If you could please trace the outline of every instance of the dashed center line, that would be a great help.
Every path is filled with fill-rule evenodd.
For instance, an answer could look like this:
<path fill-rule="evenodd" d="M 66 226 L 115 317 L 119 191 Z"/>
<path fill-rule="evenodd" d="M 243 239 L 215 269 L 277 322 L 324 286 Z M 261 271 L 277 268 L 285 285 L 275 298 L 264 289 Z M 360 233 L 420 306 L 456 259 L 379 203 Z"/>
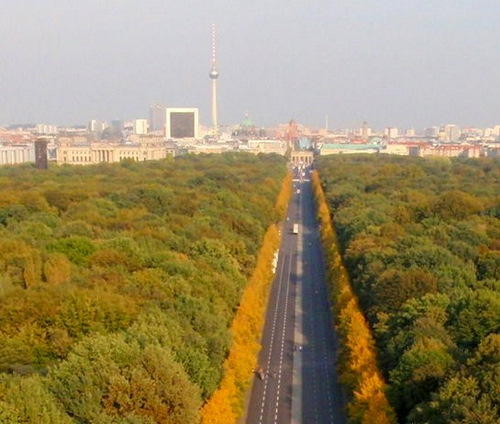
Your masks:
<path fill-rule="evenodd" d="M 275 423 L 277 422 L 278 408 L 280 397 L 280 393 L 282 372 L 283 360 L 285 343 L 285 339 L 287 319 L 288 304 L 289 298 L 290 279 L 288 276 L 287 280 L 285 299 L 284 311 L 283 318 L 284 316 L 283 323 L 282 333 L 281 340 L 281 347 L 279 359 L 278 382 L 278 387 L 276 399 L 276 404 Z M 289 263 L 288 275 L 290 277 L 291 261 Z"/>
<path fill-rule="evenodd" d="M 270 404 L 270 401 L 267 401 L 268 393 L 268 377 L 275 372 L 271 369 L 271 364 L 274 351 L 274 343 L 277 325 L 281 323 L 282 327 L 281 335 L 276 335 L 280 338 L 276 342 L 281 343 L 280 348 L 278 371 L 276 410 L 278 405 L 281 387 L 281 380 L 285 342 L 286 327 L 288 304 L 289 289 L 290 283 L 290 271 L 292 261 L 290 255 L 283 255 L 283 266 L 281 267 L 278 288 L 276 296 L 276 304 L 285 303 L 283 308 L 276 308 L 273 316 L 273 320 L 271 332 L 271 337 L 266 365 L 264 372 L 264 386 L 259 420 L 259 424 L 262 424 L 264 418 L 266 405 Z M 275 423 L 277 420 L 277 412 L 275 412 Z M 284 313 L 279 317 L 278 311 Z M 283 300 L 283 291 L 285 291 Z M 285 278 L 282 277 L 285 273 Z"/>
<path fill-rule="evenodd" d="M 265 374 L 269 369 L 273 350 L 274 338 L 277 320 L 278 312 L 279 308 L 275 308 L 275 311 L 273 317 L 273 321 L 270 342 L 267 362 L 266 365 L 266 370 L 264 370 L 264 386 L 262 398 L 261 409 L 260 413 L 259 424 L 262 423 L 266 401 L 266 397 L 268 381 Z M 287 258 L 287 255 L 283 255 L 283 265 L 280 270 L 279 282 L 276 297 L 278 302 L 279 302 L 282 285 L 283 277 L 283 271 L 284 271 Z"/>

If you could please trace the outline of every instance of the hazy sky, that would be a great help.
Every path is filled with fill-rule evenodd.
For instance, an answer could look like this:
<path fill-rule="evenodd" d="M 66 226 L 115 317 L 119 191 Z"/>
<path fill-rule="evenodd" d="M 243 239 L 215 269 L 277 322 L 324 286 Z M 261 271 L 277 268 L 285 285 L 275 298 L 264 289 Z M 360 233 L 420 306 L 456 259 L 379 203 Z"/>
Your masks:
<path fill-rule="evenodd" d="M 0 0 L 0 124 L 31 122 L 62 124 L 84 124 L 90 119 L 124 119 L 148 117 L 150 103 L 161 102 L 173 107 L 199 107 L 201 122 L 210 124 L 210 94 L 211 24 L 216 23 L 218 33 L 219 101 L 219 121 L 224 125 L 241 121 L 247 109 L 256 124 L 266 126 L 294 119 L 309 126 L 324 127 L 327 114 L 330 128 L 360 125 L 364 120 L 377 129 L 385 126 L 416 127 L 454 123 L 463 126 L 488 126 L 500 123 L 500 0 L 128 0 Z"/>

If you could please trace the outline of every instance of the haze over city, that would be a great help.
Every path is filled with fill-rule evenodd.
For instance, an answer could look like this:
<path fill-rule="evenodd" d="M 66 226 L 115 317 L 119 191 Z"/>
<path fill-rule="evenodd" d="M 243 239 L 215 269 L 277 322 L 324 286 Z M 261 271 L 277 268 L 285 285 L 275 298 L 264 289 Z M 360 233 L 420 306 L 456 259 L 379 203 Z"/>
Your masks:
<path fill-rule="evenodd" d="M 498 123 L 500 81 L 497 76 L 500 54 L 497 44 L 500 32 L 495 16 L 500 16 L 500 3 L 494 0 L 464 1 L 451 0 L 433 1 L 367 0 L 355 1 L 257 0 L 252 2 L 129 0 L 70 2 L 55 0 L 19 2 L 8 0 L 3 2 L 0 18 L 0 47 L 3 58 L 0 65 L 0 123 L 45 122 L 60 125 L 84 124 L 90 119 L 106 119 L 147 117 L 149 105 L 158 102 L 175 107 L 200 107 L 200 122 L 210 125 L 210 94 L 211 24 L 217 27 L 219 82 L 219 123 L 227 124 L 239 123 L 247 110 L 257 125 L 268 126 L 293 118 L 307 125 L 322 127 L 327 116 L 331 127 L 359 126 L 365 120 L 372 126 L 422 127 L 452 123 L 462 126 L 488 126 Z"/>

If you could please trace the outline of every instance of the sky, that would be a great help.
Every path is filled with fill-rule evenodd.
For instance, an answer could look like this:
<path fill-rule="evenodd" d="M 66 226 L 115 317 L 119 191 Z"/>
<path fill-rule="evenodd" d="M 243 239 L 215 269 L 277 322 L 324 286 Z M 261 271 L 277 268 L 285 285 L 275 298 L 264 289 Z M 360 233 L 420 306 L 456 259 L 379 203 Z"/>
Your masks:
<path fill-rule="evenodd" d="M 462 126 L 488 127 L 500 123 L 500 0 L 105 0 L 0 0 L 0 125 L 31 122 L 64 125 L 86 124 L 91 118 L 102 120 L 148 118 L 150 104 L 162 103 L 172 107 L 199 107 L 201 123 L 210 125 L 211 86 L 208 74 L 211 62 L 211 26 L 216 24 L 217 34 L 219 123 L 231 125 L 242 121 L 247 111 L 257 126 L 272 126 L 293 119 L 306 126 L 337 128 L 358 127 L 366 120 L 371 127 L 380 129 L 388 126 L 421 128 L 452 123 Z"/>

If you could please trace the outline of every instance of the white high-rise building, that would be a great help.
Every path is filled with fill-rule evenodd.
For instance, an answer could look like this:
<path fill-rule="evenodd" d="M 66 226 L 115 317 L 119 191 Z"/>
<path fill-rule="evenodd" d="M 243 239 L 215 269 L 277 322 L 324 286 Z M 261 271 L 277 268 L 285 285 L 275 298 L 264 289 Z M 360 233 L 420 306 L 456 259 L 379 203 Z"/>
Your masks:
<path fill-rule="evenodd" d="M 385 135 L 389 138 L 394 138 L 398 137 L 398 129 L 395 127 L 387 127 L 384 131 L 384 135 Z"/>
<path fill-rule="evenodd" d="M 148 132 L 148 120 L 146 119 L 135 119 L 133 125 L 134 130 L 134 134 L 139 135 L 146 135 Z"/>
<path fill-rule="evenodd" d="M 167 108 L 166 139 L 175 139 L 190 138 L 199 139 L 199 113 L 197 108 Z"/>
<path fill-rule="evenodd" d="M 107 127 L 107 123 L 104 122 L 99 120 L 93 119 L 89 121 L 88 126 L 87 128 L 89 132 L 93 133 L 97 133 L 101 132 Z"/>
<path fill-rule="evenodd" d="M 58 132 L 58 128 L 56 125 L 42 124 L 37 124 L 36 129 L 36 133 L 41 134 L 57 134 Z"/>
<path fill-rule="evenodd" d="M 444 126 L 445 139 L 448 141 L 453 142 L 457 141 L 459 139 L 460 133 L 459 129 L 456 125 L 452 124 L 449 124 Z"/>

